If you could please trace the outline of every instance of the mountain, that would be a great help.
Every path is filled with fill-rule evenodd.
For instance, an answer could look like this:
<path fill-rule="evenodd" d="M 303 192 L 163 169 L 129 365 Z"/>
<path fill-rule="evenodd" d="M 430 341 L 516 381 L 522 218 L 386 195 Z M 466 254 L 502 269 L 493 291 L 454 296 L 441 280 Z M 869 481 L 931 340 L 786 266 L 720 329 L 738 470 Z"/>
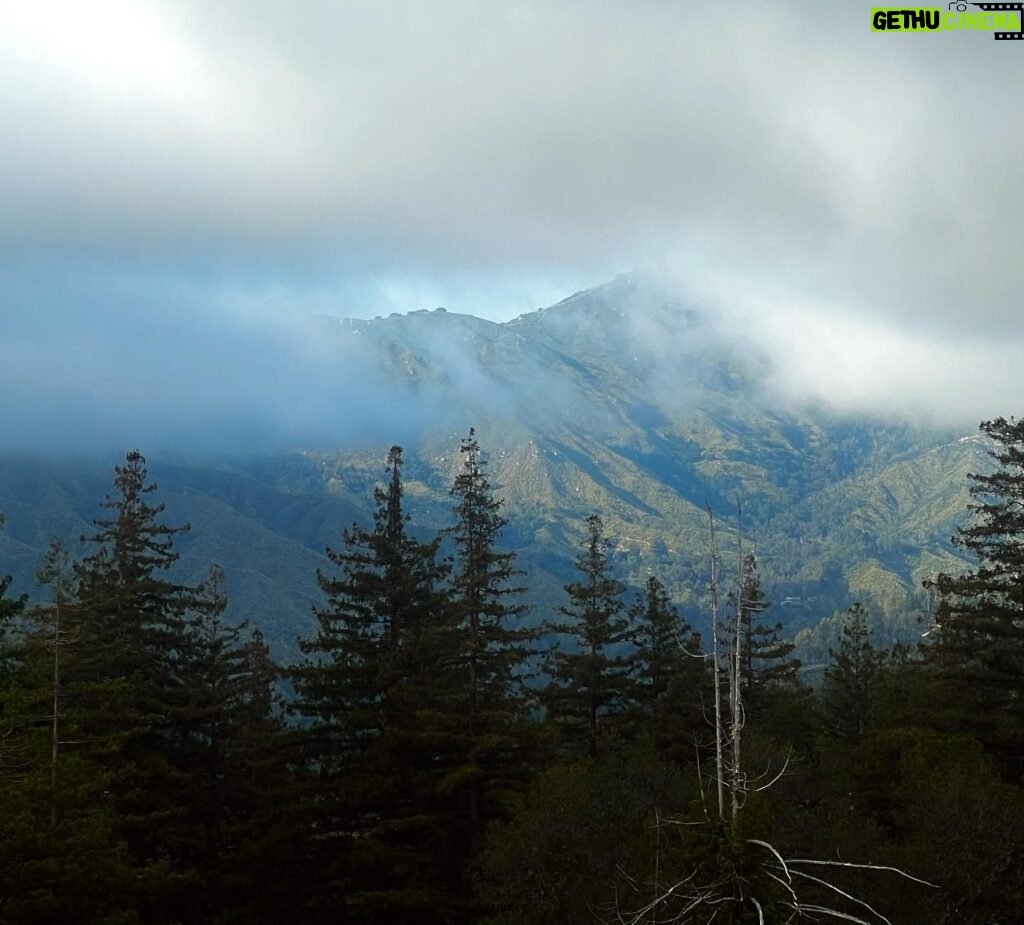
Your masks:
<path fill-rule="evenodd" d="M 771 363 L 714 319 L 682 304 L 646 282 L 624 277 L 502 324 L 438 309 L 372 320 L 322 319 L 322 348 L 344 358 L 356 351 L 377 370 L 352 403 L 377 410 L 396 432 L 339 445 L 239 459 L 149 458 L 170 522 L 191 521 L 192 532 L 180 542 L 182 575 L 197 580 L 213 560 L 225 566 L 234 616 L 251 616 L 285 658 L 295 654 L 294 638 L 311 630 L 310 607 L 319 599 L 314 572 L 325 563 L 322 549 L 355 519 L 365 519 L 391 441 L 406 446 L 405 486 L 415 529 L 430 531 L 451 523 L 448 489 L 460 463 L 458 441 L 474 425 L 510 522 L 505 539 L 529 574 L 534 620 L 543 617 L 568 577 L 587 515 L 602 515 L 623 577 L 637 586 L 652 572 L 664 580 L 677 601 L 698 621 L 707 586 L 708 507 L 715 511 L 727 568 L 738 538 L 756 550 L 776 614 L 794 634 L 860 599 L 889 620 L 920 607 L 920 580 L 959 563 L 948 539 L 967 512 L 967 473 L 986 466 L 984 446 L 973 437 L 795 404 L 774 390 Z M 15 573 L 18 588 L 31 591 L 31 575 L 51 535 L 73 540 L 86 533 L 110 482 L 110 464 L 0 457 L 0 509 L 7 514 L 7 532 L 0 534 L 0 570 Z"/>

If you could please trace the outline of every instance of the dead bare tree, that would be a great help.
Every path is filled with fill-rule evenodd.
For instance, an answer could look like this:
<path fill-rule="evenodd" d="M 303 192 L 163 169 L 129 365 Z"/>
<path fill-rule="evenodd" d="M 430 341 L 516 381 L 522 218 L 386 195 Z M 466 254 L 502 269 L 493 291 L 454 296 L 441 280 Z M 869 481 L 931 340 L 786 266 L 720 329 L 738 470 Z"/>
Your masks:
<path fill-rule="evenodd" d="M 716 754 L 716 775 L 718 806 L 718 816 L 721 820 L 724 816 L 724 784 L 725 776 L 721 686 L 721 664 L 719 646 L 717 565 L 718 556 L 716 532 L 713 511 L 709 505 L 707 509 L 709 521 L 710 543 L 710 596 L 713 676 L 714 694 L 714 719 Z"/>
<path fill-rule="evenodd" d="M 60 750 L 60 717 L 62 688 L 60 651 L 68 642 L 65 631 L 62 627 L 62 618 L 69 605 L 69 584 L 71 573 L 71 559 L 70 554 L 59 539 L 53 539 L 36 576 L 39 583 L 50 588 L 52 596 L 52 605 L 37 612 L 37 618 L 45 612 L 52 620 L 52 635 L 49 643 L 53 653 L 53 677 L 51 732 L 51 779 L 52 797 L 51 821 L 55 824 L 57 819 L 56 806 L 56 795 L 58 762 Z"/>
<path fill-rule="evenodd" d="M 732 711 L 730 732 L 731 744 L 731 774 L 730 778 L 731 790 L 731 817 L 734 826 L 737 822 L 740 806 L 740 795 L 743 788 L 741 773 L 741 736 L 743 720 L 741 673 L 743 632 L 743 596 L 744 574 L 742 538 L 742 506 L 737 498 L 738 529 L 737 534 L 738 547 L 737 552 L 739 566 L 734 611 L 730 628 L 733 638 L 733 658 L 729 673 L 729 681 Z"/>
<path fill-rule="evenodd" d="M 893 925 L 884 914 L 825 875 L 830 871 L 847 868 L 895 875 L 931 888 L 938 887 L 894 867 L 821 859 L 787 858 L 770 842 L 744 834 L 741 821 L 746 795 L 771 788 L 787 771 L 788 759 L 773 777 L 769 771 L 752 779 L 744 773 L 741 760 L 742 730 L 745 722 L 742 699 L 743 613 L 744 567 L 742 537 L 738 538 L 739 580 L 730 626 L 721 627 L 718 617 L 718 540 L 713 510 L 707 506 L 710 541 L 710 605 L 712 628 L 711 652 L 715 701 L 715 780 L 717 787 L 717 816 L 708 809 L 702 775 L 700 791 L 704 818 L 661 818 L 656 815 L 657 839 L 653 884 L 627 880 L 638 898 L 647 897 L 640 907 L 624 912 L 621 901 L 614 915 L 620 925 L 706 925 L 754 920 L 763 925 L 769 919 L 786 922 L 835 920 L 867 925 Z M 663 826 L 678 830 L 684 842 L 704 843 L 692 855 L 701 859 L 672 879 L 662 873 L 672 865 L 661 864 Z M 730 699 L 728 721 L 722 708 L 722 671 Z M 724 794 L 726 783 L 730 792 L 730 815 L 726 820 Z M 728 635 L 724 642 L 720 635 L 724 627 Z"/>
<path fill-rule="evenodd" d="M 740 562 L 735 600 L 736 605 L 728 626 L 723 627 L 719 619 L 718 574 L 719 574 L 717 533 L 713 509 L 708 505 L 706 509 L 708 515 L 710 546 L 710 604 L 714 698 L 714 720 L 716 751 L 715 776 L 718 798 L 718 818 L 725 819 L 724 788 L 728 785 L 730 809 L 730 818 L 735 822 L 740 810 L 745 785 L 742 777 L 741 756 L 742 732 L 744 717 L 742 698 L 741 671 L 743 656 L 743 601 L 742 592 L 744 577 L 742 534 L 738 538 L 738 556 Z M 729 704 L 729 719 L 725 719 L 722 699 L 723 671 Z M 737 511 L 741 514 L 741 503 L 737 500 Z M 729 745 L 728 756 L 725 747 L 726 739 Z"/>

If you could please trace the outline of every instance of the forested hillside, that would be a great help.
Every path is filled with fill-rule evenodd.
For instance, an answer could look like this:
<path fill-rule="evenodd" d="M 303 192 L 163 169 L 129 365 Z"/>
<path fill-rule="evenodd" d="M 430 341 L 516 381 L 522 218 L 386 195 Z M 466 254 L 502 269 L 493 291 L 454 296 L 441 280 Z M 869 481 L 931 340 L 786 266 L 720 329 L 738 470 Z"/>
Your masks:
<path fill-rule="evenodd" d="M 949 539 L 967 509 L 966 474 L 987 465 L 977 437 L 793 404 L 777 392 L 769 363 L 734 334 L 641 281 L 622 279 L 503 324 L 437 310 L 368 321 L 323 320 L 322 349 L 342 364 L 357 353 L 375 369 L 359 399 L 361 418 L 372 408 L 392 431 L 298 452 L 239 453 L 217 459 L 189 457 L 186 446 L 149 455 L 152 468 L 175 515 L 196 528 L 180 542 L 182 580 L 197 582 L 211 560 L 224 566 L 233 615 L 252 618 L 283 660 L 296 657 L 295 637 L 311 630 L 315 589 L 308 578 L 344 525 L 371 516 L 369 500 L 389 444 L 404 443 L 411 529 L 428 533 L 449 525 L 448 491 L 459 464 L 458 439 L 471 424 L 487 449 L 492 480 L 500 492 L 510 524 L 500 540 L 530 567 L 528 597 L 537 619 L 554 606 L 590 514 L 600 510 L 621 578 L 638 589 L 655 573 L 691 620 L 697 620 L 706 594 L 708 542 L 705 507 L 714 508 L 726 546 L 742 533 L 757 546 L 773 614 L 791 636 L 803 631 L 809 661 L 820 662 L 837 637 L 837 619 L 856 599 L 870 604 L 876 622 L 890 640 L 917 630 L 905 614 L 925 609 L 920 581 L 958 565 Z M 34 595 L 33 572 L 52 535 L 78 550 L 109 463 L 9 457 L 0 458 L 0 506 L 9 518 L 0 546 L 19 590 Z M 831 616 L 831 631 L 818 639 L 811 630 Z"/>
<path fill-rule="evenodd" d="M 175 577 L 180 545 L 203 538 L 166 508 L 139 451 L 127 453 L 76 555 L 55 538 L 38 567 L 39 606 L 0 583 L 0 802 L 0 916 L 11 923 L 354 922 L 435 923 L 818 921 L 965 923 L 1013 922 L 1024 899 L 1021 687 L 1024 682 L 1019 585 L 1024 479 L 1024 424 L 1000 419 L 982 425 L 993 463 L 970 481 L 977 503 L 955 540 L 979 562 L 965 574 L 939 574 L 930 585 L 936 608 L 923 646 L 891 645 L 872 632 L 866 607 L 850 606 L 816 689 L 803 682 L 794 650 L 768 612 L 757 549 L 741 535 L 731 544 L 712 511 L 707 512 L 706 622 L 698 627 L 679 612 L 657 573 L 631 592 L 599 512 L 591 512 L 552 612 L 524 621 L 530 567 L 498 542 L 509 526 L 482 446 L 472 428 L 460 441 L 443 533 L 410 529 L 416 484 L 407 479 L 403 449 L 393 445 L 367 500 L 372 518 L 343 528 L 310 578 L 317 590 L 313 624 L 292 666 L 274 664 L 261 631 L 228 617 L 223 569 L 213 562 L 198 583 Z"/>
<path fill-rule="evenodd" d="M 1024 925 L 1024 426 L 1013 398 L 1024 394 L 1019 110 L 1024 3 L 949 3 L 943 13 L 788 1 L 770 4 L 524 0 L 507 3 L 237 0 L 0 0 L 0 925 Z"/>

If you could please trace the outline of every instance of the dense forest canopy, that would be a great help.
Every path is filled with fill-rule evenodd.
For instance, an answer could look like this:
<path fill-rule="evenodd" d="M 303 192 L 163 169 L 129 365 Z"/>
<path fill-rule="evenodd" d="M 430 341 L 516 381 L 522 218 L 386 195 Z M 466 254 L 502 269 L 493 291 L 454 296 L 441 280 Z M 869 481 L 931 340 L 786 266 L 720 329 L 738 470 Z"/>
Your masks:
<path fill-rule="evenodd" d="M 937 606 L 921 646 L 878 644 L 865 607 L 852 605 L 818 684 L 809 687 L 777 625 L 762 620 L 768 605 L 755 553 L 718 549 L 713 510 L 709 515 L 707 620 L 697 628 L 684 619 L 656 574 L 632 590 L 618 575 L 599 513 L 590 516 L 561 605 L 529 622 L 522 595 L 531 578 L 497 542 L 508 523 L 475 431 L 462 439 L 448 529 L 430 538 L 412 535 L 402 447 L 393 446 L 373 493 L 373 522 L 338 526 L 340 541 L 326 549 L 327 567 L 308 577 L 320 590 L 316 629 L 292 664 L 275 665 L 260 632 L 225 617 L 224 571 L 216 564 L 194 585 L 172 579 L 177 544 L 190 528 L 166 512 L 140 452 L 127 453 L 78 559 L 56 538 L 38 569 L 40 605 L 1 582 L 0 920 L 7 922 L 596 922 L 704 922 L 819 921 L 988 923 L 1013 921 L 1024 899 L 1024 823 L 1020 557 L 1024 541 L 1024 425 L 1010 418 L 983 422 L 994 468 L 972 477 L 972 519 L 955 537 L 977 563 L 961 575 L 940 574 L 931 584 Z"/>
<path fill-rule="evenodd" d="M 1022 925 L 1024 894 L 1024 424 L 997 411 L 1024 390 L 1020 162 L 1021 37 L 1015 4 L 949 2 L 932 37 L 876 28 L 869 8 L 788 0 L 772 3 L 376 1 L 0 0 L 0 695 L 0 923 L 414 925 L 839 925 Z"/>

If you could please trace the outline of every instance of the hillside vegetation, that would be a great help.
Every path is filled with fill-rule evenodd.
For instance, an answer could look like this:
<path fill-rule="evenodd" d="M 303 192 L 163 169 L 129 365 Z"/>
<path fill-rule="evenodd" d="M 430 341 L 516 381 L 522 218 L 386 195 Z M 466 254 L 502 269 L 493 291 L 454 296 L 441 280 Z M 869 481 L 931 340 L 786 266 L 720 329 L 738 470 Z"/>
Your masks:
<path fill-rule="evenodd" d="M 223 565 L 233 613 L 260 624 L 280 656 L 294 655 L 294 638 L 309 629 L 318 594 L 312 576 L 344 526 L 368 516 L 368 502 L 388 445 L 399 441 L 406 447 L 408 500 L 414 529 L 432 531 L 450 522 L 450 483 L 458 464 L 458 440 L 468 426 L 475 426 L 510 524 L 502 541 L 517 552 L 531 576 L 529 595 L 538 620 L 570 575 L 572 558 L 590 513 L 601 512 L 620 576 L 635 587 L 657 573 L 686 613 L 695 621 L 707 588 L 707 506 L 716 511 L 726 552 L 739 534 L 756 545 L 774 615 L 792 636 L 861 599 L 881 621 L 919 603 L 921 580 L 961 566 L 948 540 L 967 512 L 967 473 L 987 466 L 979 438 L 792 404 L 775 392 L 769 363 L 706 317 L 638 281 L 622 279 L 502 324 L 439 310 L 365 321 L 324 319 L 324 349 L 337 349 L 340 363 L 354 348 L 374 355 L 381 376 L 351 401 L 403 408 L 401 432 L 379 440 L 210 462 L 187 452 L 148 454 L 170 512 L 194 528 L 180 543 L 182 576 L 196 581 L 211 560 Z M 15 573 L 15 587 L 33 593 L 33 573 L 52 535 L 73 546 L 90 525 L 110 461 L 90 463 L 4 457 L 0 462 L 0 506 L 8 515 L 0 551 Z"/>

